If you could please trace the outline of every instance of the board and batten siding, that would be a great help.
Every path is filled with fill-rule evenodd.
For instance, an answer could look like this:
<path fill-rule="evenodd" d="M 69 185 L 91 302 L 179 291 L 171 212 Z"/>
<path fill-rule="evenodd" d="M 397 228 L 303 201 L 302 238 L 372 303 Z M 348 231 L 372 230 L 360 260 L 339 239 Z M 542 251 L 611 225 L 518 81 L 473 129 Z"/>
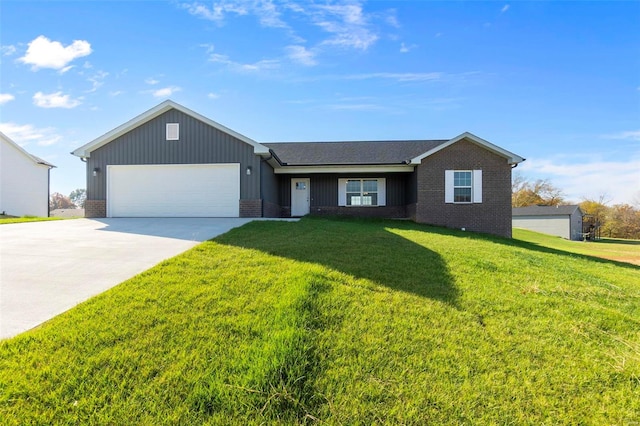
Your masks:
<path fill-rule="evenodd" d="M 87 200 L 106 200 L 106 177 L 107 165 L 181 164 L 240 163 L 240 199 L 260 199 L 260 157 L 254 154 L 253 146 L 177 110 L 171 110 L 145 123 L 92 152 L 87 161 Z M 179 123 L 179 141 L 166 140 L 166 123 Z M 246 174 L 247 166 L 252 168 L 251 176 Z M 96 177 L 92 176 L 95 168 L 100 169 Z"/>

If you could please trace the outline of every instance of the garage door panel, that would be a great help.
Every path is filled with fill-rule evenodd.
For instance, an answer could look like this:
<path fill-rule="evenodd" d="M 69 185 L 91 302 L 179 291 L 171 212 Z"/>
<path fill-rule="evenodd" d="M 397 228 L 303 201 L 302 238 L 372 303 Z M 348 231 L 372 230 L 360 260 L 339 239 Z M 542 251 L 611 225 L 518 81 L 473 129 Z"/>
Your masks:
<path fill-rule="evenodd" d="M 240 169 L 239 164 L 173 165 L 115 165 L 107 167 L 108 181 L 107 196 L 108 216 L 113 217 L 235 217 L 239 216 Z"/>

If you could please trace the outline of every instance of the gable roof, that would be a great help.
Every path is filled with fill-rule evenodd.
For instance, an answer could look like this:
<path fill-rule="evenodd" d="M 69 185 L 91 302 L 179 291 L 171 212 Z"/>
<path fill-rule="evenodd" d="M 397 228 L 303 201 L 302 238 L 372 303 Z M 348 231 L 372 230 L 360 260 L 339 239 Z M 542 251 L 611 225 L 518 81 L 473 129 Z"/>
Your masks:
<path fill-rule="evenodd" d="M 413 158 L 448 141 L 446 140 L 411 140 L 409 141 L 360 141 L 338 142 L 296 142 L 266 143 L 262 144 L 273 150 L 281 165 L 292 166 L 350 165 L 385 165 L 408 164 Z"/>
<path fill-rule="evenodd" d="M 56 166 L 36 156 L 29 153 L 23 148 L 7 136 L 4 133 L 0 132 L 0 140 L 8 144 L 13 147 L 26 157 L 33 162 L 38 165 L 42 165 L 46 166 L 50 168 L 55 168 Z"/>
<path fill-rule="evenodd" d="M 532 206 L 512 208 L 512 216 L 547 216 L 572 215 L 578 210 L 582 213 L 578 205 L 563 205 L 561 206 Z"/>
<path fill-rule="evenodd" d="M 458 136 L 451 139 L 445 143 L 439 145 L 430 150 L 423 153 L 411 159 L 411 164 L 418 164 L 425 158 L 436 153 L 461 140 L 466 140 L 476 144 L 494 153 L 507 159 L 508 164 L 516 165 L 521 162 L 525 161 L 525 159 L 511 152 L 497 146 L 469 132 L 465 132 Z"/>
<path fill-rule="evenodd" d="M 168 111 L 174 109 L 194 118 L 232 136 L 254 147 L 254 153 L 261 155 L 268 155 L 269 151 L 267 147 L 216 122 L 185 107 L 170 100 L 166 100 L 158 105 L 132 119 L 77 149 L 70 153 L 82 158 L 86 158 L 90 157 L 91 152 L 107 144 L 126 133 L 141 125 L 150 121 Z"/>

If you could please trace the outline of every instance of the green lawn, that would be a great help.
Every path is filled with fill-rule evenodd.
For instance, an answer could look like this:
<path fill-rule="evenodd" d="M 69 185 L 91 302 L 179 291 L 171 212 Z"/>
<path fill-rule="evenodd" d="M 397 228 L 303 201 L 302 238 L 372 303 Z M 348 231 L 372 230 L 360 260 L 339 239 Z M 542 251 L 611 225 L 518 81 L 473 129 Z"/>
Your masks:
<path fill-rule="evenodd" d="M 16 217 L 0 215 L 0 225 L 5 224 L 21 223 L 34 222 L 45 221 L 62 220 L 67 218 L 53 217 L 36 217 L 30 216 L 20 217 Z"/>
<path fill-rule="evenodd" d="M 520 240 L 508 240 L 397 221 L 373 221 L 306 218 L 298 222 L 252 222 L 163 263 L 27 333 L 0 343 L 0 418 L 3 424 L 284 424 L 320 422 L 330 424 L 632 424 L 640 419 L 640 267 L 569 253 Z"/>
<path fill-rule="evenodd" d="M 628 240 L 622 239 L 604 238 L 594 241 L 570 241 L 562 238 L 539 233 L 522 229 L 514 228 L 513 235 L 515 239 L 524 241 L 541 246 L 557 250 L 597 257 L 640 265 L 640 240 Z"/>

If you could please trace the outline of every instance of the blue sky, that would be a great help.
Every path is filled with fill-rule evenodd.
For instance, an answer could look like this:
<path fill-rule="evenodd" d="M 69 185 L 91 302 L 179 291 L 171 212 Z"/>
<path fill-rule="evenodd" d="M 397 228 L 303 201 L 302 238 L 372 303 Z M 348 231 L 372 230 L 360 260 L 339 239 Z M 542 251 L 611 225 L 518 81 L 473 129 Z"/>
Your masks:
<path fill-rule="evenodd" d="M 259 142 L 339 140 L 449 139 L 467 130 L 528 159 L 515 170 L 531 179 L 546 178 L 562 189 L 570 201 L 606 196 L 612 204 L 640 200 L 640 2 L 530 2 L 330 1 L 326 2 L 284 1 L 2 1 L 0 8 L 0 129 L 30 152 L 59 166 L 51 173 L 51 190 L 66 194 L 85 185 L 84 163 L 68 153 L 169 98 Z"/>

